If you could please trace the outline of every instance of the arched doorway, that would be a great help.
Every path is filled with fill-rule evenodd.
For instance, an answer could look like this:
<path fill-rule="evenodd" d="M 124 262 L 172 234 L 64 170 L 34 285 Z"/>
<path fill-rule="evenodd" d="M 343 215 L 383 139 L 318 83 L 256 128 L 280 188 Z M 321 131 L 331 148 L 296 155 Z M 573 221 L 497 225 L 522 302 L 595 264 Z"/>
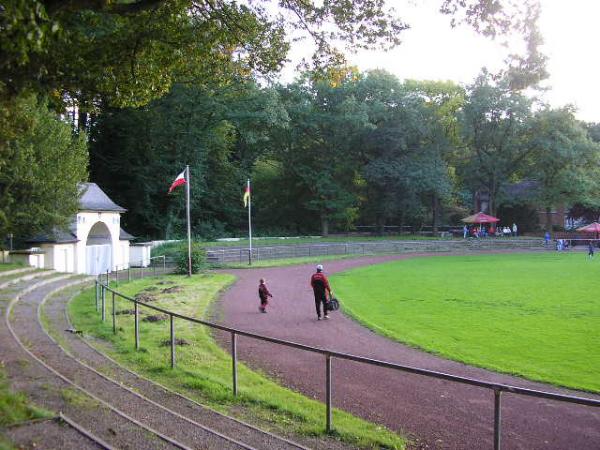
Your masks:
<path fill-rule="evenodd" d="M 112 269 L 112 241 L 110 232 L 107 226 L 102 222 L 96 222 L 90 230 L 86 242 L 86 273 L 92 275 L 97 275 Z"/>

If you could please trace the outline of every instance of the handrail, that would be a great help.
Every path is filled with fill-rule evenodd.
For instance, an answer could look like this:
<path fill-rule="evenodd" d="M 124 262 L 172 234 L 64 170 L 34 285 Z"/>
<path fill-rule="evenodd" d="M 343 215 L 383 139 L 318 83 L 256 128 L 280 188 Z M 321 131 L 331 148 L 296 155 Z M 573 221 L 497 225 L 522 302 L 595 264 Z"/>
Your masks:
<path fill-rule="evenodd" d="M 135 304 L 135 317 L 136 349 L 139 349 L 139 338 L 138 327 L 139 305 L 164 314 L 168 315 L 170 319 L 171 345 L 171 367 L 175 367 L 175 343 L 174 318 L 180 319 L 217 329 L 231 334 L 232 342 L 233 392 L 237 396 L 237 365 L 236 336 L 238 335 L 323 355 L 326 357 L 326 368 L 327 372 L 326 389 L 327 393 L 326 398 L 327 407 L 326 428 L 328 432 L 332 430 L 331 399 L 331 359 L 334 358 L 353 361 L 454 382 L 490 389 L 494 392 L 495 405 L 494 410 L 494 450 L 500 450 L 500 394 L 504 392 L 577 404 L 594 407 L 600 407 L 600 400 L 519 387 L 507 384 L 489 382 L 473 378 L 456 375 L 364 357 L 347 353 L 335 351 L 253 333 L 191 317 L 140 301 L 117 291 L 108 285 L 96 280 L 96 304 L 102 298 L 103 321 L 104 315 L 106 292 L 111 292 L 113 299 L 113 330 L 116 334 L 115 320 L 114 297 L 117 296 Z M 100 286 L 101 295 L 99 298 L 98 285 Z"/>
<path fill-rule="evenodd" d="M 270 337 L 217 324 L 200 319 L 183 315 L 166 309 L 145 303 L 123 294 L 103 284 L 105 289 L 124 299 L 164 314 L 242 336 L 248 337 L 315 353 L 331 356 L 340 359 L 344 359 L 408 372 L 485 388 L 532 396 L 539 396 L 545 398 L 597 407 L 600 407 L 600 400 L 554 393 L 499 383 L 494 383 L 467 377 L 463 377 L 446 373 L 404 365 L 321 348 L 282 339 Z"/>

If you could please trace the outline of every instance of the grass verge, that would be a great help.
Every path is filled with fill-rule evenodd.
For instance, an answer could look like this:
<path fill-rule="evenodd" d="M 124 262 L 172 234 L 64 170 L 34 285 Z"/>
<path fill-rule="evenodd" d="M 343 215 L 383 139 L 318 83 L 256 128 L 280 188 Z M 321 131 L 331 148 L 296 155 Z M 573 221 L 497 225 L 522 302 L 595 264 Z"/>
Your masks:
<path fill-rule="evenodd" d="M 600 260 L 590 260 L 582 253 L 538 253 L 470 256 L 436 256 L 398 261 L 351 270 L 331 277 L 337 295 L 342 299 L 344 310 L 368 327 L 388 337 L 464 363 L 554 384 L 594 392 L 600 392 L 600 315 L 600 299 L 596 294 L 600 288 L 599 268 Z"/>
<path fill-rule="evenodd" d="M 19 392 L 13 392 L 10 388 L 9 382 L 4 371 L 0 367 L 0 427 L 4 427 L 16 424 L 22 422 L 35 419 L 52 417 L 55 415 L 50 412 L 32 405 L 24 394 Z"/>
<path fill-rule="evenodd" d="M 13 263 L 0 263 L 0 274 L 5 271 L 7 271 L 17 269 L 25 268 L 25 266 L 21 264 Z"/>
<path fill-rule="evenodd" d="M 188 344 L 177 347 L 177 367 L 170 369 L 170 348 L 164 344 L 169 338 L 169 320 L 150 322 L 140 320 L 141 349 L 135 352 L 133 316 L 125 314 L 117 315 L 117 335 L 112 334 L 111 301 L 107 306 L 107 321 L 103 324 L 95 310 L 94 289 L 76 296 L 70 304 L 69 311 L 76 328 L 108 342 L 103 348 L 121 363 L 140 373 L 217 410 L 256 424 L 264 429 L 285 435 L 295 434 L 323 438 L 325 447 L 332 439 L 363 448 L 404 448 L 405 440 L 400 436 L 382 427 L 365 421 L 339 410 L 333 411 L 334 434 L 326 435 L 324 428 L 325 408 L 323 404 L 280 386 L 264 375 L 251 370 L 242 364 L 238 365 L 238 397 L 233 397 L 231 390 L 231 356 L 217 345 L 206 328 L 180 320 L 175 322 L 176 336 Z M 204 317 L 210 303 L 219 292 L 234 281 L 234 276 L 223 274 L 201 274 L 190 278 L 171 276 L 134 281 L 120 286 L 120 291 L 131 296 L 142 291 L 153 300 L 151 304 L 194 317 Z M 132 304 L 123 300 L 116 300 L 116 311 L 132 310 Z M 155 314 L 146 308 L 141 308 L 144 318 Z"/>
<path fill-rule="evenodd" d="M 317 264 L 326 261 L 348 259 L 358 259 L 363 257 L 365 258 L 382 255 L 383 253 L 378 254 L 374 254 L 359 256 L 355 254 L 345 255 L 332 255 L 316 256 L 291 258 L 273 259 L 257 261 L 253 261 L 251 266 L 246 263 L 238 264 L 240 263 L 230 263 L 219 265 L 213 265 L 214 268 L 250 269 L 259 267 L 263 268 L 288 266 L 293 265 L 308 264 L 312 263 Z"/>

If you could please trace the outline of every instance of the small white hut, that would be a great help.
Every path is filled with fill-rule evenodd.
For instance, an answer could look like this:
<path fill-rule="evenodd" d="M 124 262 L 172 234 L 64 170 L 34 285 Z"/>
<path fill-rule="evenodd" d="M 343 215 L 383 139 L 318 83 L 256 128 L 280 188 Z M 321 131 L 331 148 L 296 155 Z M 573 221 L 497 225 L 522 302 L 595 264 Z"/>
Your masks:
<path fill-rule="evenodd" d="M 107 271 L 120 270 L 129 267 L 129 255 L 130 241 L 134 238 L 120 227 L 120 215 L 127 211 L 112 201 L 95 183 L 81 183 L 80 188 L 81 195 L 79 203 L 79 210 L 70 225 L 68 231 L 55 231 L 48 234 L 37 236 L 27 242 L 44 252 L 44 268 L 52 269 L 63 272 L 96 275 Z"/>

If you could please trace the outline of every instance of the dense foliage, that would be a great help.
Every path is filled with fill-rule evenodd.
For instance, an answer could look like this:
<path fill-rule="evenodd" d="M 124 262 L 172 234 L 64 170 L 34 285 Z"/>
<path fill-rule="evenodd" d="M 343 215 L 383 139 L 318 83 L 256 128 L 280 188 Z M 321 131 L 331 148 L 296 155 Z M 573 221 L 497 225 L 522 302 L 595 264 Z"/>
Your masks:
<path fill-rule="evenodd" d="M 560 155 L 547 125 L 562 113 L 548 111 L 544 117 L 520 91 L 546 77 L 537 24 L 540 8 L 536 1 L 439 0 L 440 7 L 453 23 L 466 23 L 485 36 L 522 36 L 526 53 L 511 56 L 503 72 L 483 75 L 466 89 L 446 82 L 399 81 L 383 71 L 362 74 L 345 66 L 341 50 L 395 47 L 408 25 L 384 0 L 275 1 L 187 0 L 81 1 L 6 0 L 0 12 L 0 233 L 19 232 L 22 236 L 66 224 L 76 205 L 76 183 L 86 179 L 85 147 L 89 143 L 91 178 L 129 210 L 123 223 L 134 235 L 150 237 L 177 237 L 183 235 L 183 192 L 165 196 L 166 187 L 187 163 L 192 167 L 192 224 L 195 236 L 210 237 L 243 232 L 246 218 L 240 199 L 244 179 L 253 178 L 255 222 L 262 233 L 324 233 L 371 223 L 381 229 L 387 224 L 440 224 L 471 209 L 472 196 L 483 189 L 489 194 L 492 214 L 503 201 L 505 184 L 534 177 L 541 182 L 545 205 L 553 198 L 594 208 L 596 185 L 589 173 L 595 168 L 597 147 L 588 143 L 587 133 L 597 140 L 597 127 L 589 125 L 586 133 L 567 111 L 560 118 L 569 142 L 569 155 Z M 291 42 L 303 33 L 315 43 L 315 53 L 295 83 L 282 87 L 266 83 L 283 65 Z M 556 153 L 548 164 L 561 164 L 561 176 L 541 173 L 535 159 L 549 156 L 542 152 Z M 576 173 L 578 189 L 562 190 L 566 173 Z M 72 123 L 72 135 L 61 121 Z"/>
<path fill-rule="evenodd" d="M 33 94 L 14 99 L 10 109 L 4 110 L 0 117 L 0 145 L 0 166 L 0 235 L 13 234 L 17 237 L 30 237 L 37 233 L 50 231 L 55 227 L 65 227 L 70 217 L 76 212 L 78 204 L 78 192 L 77 183 L 86 179 L 88 156 L 85 136 L 73 134 L 70 125 L 60 120 L 41 102 Z"/>
<path fill-rule="evenodd" d="M 503 205 L 504 214 L 531 229 L 536 227 L 536 208 L 544 210 L 560 203 L 592 202 L 599 190 L 596 174 L 600 149 L 568 108 L 553 110 L 541 107 L 508 86 L 506 79 L 495 80 L 485 72 L 471 86 L 461 87 L 451 83 L 402 81 L 383 71 L 359 73 L 355 68 L 330 72 L 328 80 L 307 71 L 293 84 L 268 88 L 240 79 L 227 87 L 201 88 L 175 87 L 169 95 L 142 108 L 104 111 L 92 130 L 91 173 L 118 203 L 129 205 L 125 225 L 136 235 L 160 238 L 172 238 L 184 236 L 184 189 L 167 197 L 166 188 L 187 162 L 192 167 L 192 223 L 195 236 L 207 238 L 245 233 L 247 216 L 241 199 L 246 177 L 253 178 L 253 213 L 256 233 L 263 234 L 319 234 L 352 229 L 356 225 L 372 225 L 381 230 L 387 225 L 452 223 L 475 208 L 474 196 L 481 191 L 487 194 L 492 215 Z M 517 195 L 511 192 L 511 187 L 526 180 L 531 186 Z"/>

